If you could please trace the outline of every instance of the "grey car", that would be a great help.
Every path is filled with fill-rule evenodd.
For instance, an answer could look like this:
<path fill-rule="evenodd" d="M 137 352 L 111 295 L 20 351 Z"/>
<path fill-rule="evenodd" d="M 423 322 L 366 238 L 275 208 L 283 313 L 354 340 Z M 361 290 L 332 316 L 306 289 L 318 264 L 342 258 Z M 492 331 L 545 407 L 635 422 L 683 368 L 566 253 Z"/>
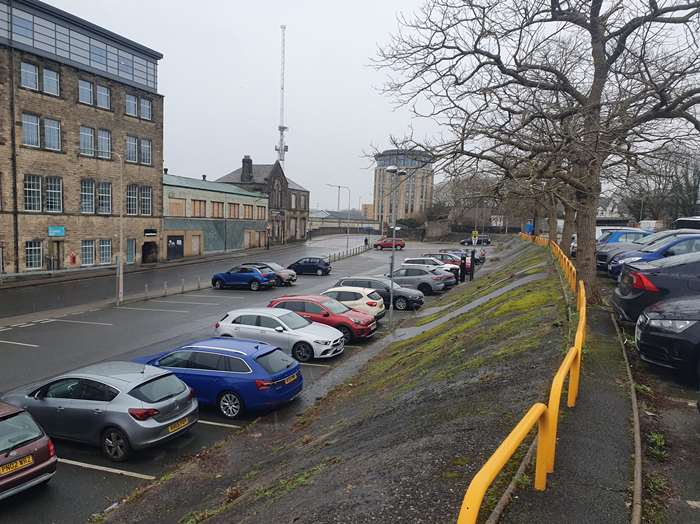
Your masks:
<path fill-rule="evenodd" d="M 425 295 L 431 294 L 445 290 L 445 276 L 451 274 L 437 270 L 429 270 L 418 267 L 405 267 L 394 271 L 393 280 L 403 287 L 411 288 L 419 290 Z M 386 276 L 389 277 L 388 273 Z"/>
<path fill-rule="evenodd" d="M 240 265 L 244 267 L 255 267 L 261 270 L 266 270 L 274 272 L 276 277 L 276 282 L 278 286 L 291 286 L 297 281 L 297 275 L 295 271 L 290 269 L 285 268 L 279 264 L 272 262 L 251 262 L 242 264 Z"/>
<path fill-rule="evenodd" d="M 389 278 L 381 276 L 361 276 L 344 277 L 336 282 L 335 287 L 348 286 L 374 289 L 382 298 L 387 307 L 390 301 L 391 281 Z M 424 294 L 420 291 L 401 286 L 396 282 L 394 282 L 393 296 L 394 308 L 398 310 L 416 309 L 420 307 L 424 304 Z"/>
<path fill-rule="evenodd" d="M 112 361 L 92 365 L 40 382 L 18 388 L 1 396 L 3 401 L 25 409 L 35 418 L 49 436 L 99 446 L 111 461 L 125 461 L 132 451 L 150 447 L 180 435 L 198 421 L 198 404 L 194 393 L 184 382 L 168 371 L 152 366 L 130 362 Z"/>

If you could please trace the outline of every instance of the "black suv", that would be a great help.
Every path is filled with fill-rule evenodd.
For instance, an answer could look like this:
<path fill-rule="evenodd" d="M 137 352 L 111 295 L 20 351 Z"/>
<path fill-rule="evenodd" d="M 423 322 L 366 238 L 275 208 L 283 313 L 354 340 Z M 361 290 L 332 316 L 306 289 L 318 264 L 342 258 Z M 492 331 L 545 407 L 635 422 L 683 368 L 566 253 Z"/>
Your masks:
<path fill-rule="evenodd" d="M 346 286 L 374 289 L 382 298 L 387 306 L 390 302 L 391 281 L 389 278 L 372 276 L 353 276 L 340 279 L 336 282 L 335 287 Z M 416 309 L 423 305 L 424 301 L 424 296 L 422 292 L 417 290 L 402 287 L 394 283 L 393 293 L 394 305 L 394 309 L 399 310 Z"/>

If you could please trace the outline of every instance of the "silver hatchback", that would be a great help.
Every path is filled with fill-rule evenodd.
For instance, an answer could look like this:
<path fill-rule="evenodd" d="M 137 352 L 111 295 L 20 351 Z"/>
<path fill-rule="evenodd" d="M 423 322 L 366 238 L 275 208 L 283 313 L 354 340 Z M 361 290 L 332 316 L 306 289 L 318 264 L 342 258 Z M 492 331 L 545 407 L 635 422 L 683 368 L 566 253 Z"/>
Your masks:
<path fill-rule="evenodd" d="M 114 461 L 125 461 L 133 451 L 152 446 L 175 437 L 198 421 L 198 404 L 194 393 L 184 382 L 168 371 L 152 366 L 128 362 L 113 361 L 91 365 L 41 382 L 18 388 L 1 396 L 3 401 L 25 409 L 35 418 L 49 436 L 99 446 L 107 457 Z"/>

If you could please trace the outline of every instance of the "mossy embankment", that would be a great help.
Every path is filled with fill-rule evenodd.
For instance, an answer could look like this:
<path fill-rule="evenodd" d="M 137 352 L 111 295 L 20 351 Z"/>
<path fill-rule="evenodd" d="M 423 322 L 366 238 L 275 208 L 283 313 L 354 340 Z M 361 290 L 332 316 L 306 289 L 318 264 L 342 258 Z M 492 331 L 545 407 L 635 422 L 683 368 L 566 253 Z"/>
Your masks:
<path fill-rule="evenodd" d="M 306 523 L 345 522 L 453 522 L 470 479 L 532 403 L 545 398 L 548 386 L 566 345 L 566 308 L 556 270 L 549 264 L 540 269 L 549 273 L 545 279 L 519 286 L 446 323 L 387 346 L 358 375 L 340 385 L 304 413 L 290 426 L 258 425 L 231 437 L 220 446 L 190 461 L 163 482 L 106 516 L 110 522 L 248 523 L 278 521 Z M 489 275 L 492 285 L 509 272 L 525 269 L 547 259 L 547 255 L 529 249 L 507 266 Z M 456 291 L 454 301 L 467 304 L 469 300 Z"/>

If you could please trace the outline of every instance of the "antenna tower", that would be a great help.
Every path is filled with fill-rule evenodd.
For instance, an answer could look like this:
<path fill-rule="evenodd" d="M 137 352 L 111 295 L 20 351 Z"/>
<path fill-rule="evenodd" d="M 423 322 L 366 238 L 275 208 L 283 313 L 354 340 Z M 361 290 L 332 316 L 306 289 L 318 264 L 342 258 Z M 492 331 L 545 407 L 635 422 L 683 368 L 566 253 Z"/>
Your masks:
<path fill-rule="evenodd" d="M 286 25 L 281 25 L 281 73 L 280 96 L 280 117 L 278 129 L 279 133 L 279 143 L 274 147 L 278 154 L 278 161 L 284 166 L 285 154 L 288 150 L 288 147 L 285 143 L 285 134 L 288 129 L 284 122 L 285 86 L 285 37 Z"/>

